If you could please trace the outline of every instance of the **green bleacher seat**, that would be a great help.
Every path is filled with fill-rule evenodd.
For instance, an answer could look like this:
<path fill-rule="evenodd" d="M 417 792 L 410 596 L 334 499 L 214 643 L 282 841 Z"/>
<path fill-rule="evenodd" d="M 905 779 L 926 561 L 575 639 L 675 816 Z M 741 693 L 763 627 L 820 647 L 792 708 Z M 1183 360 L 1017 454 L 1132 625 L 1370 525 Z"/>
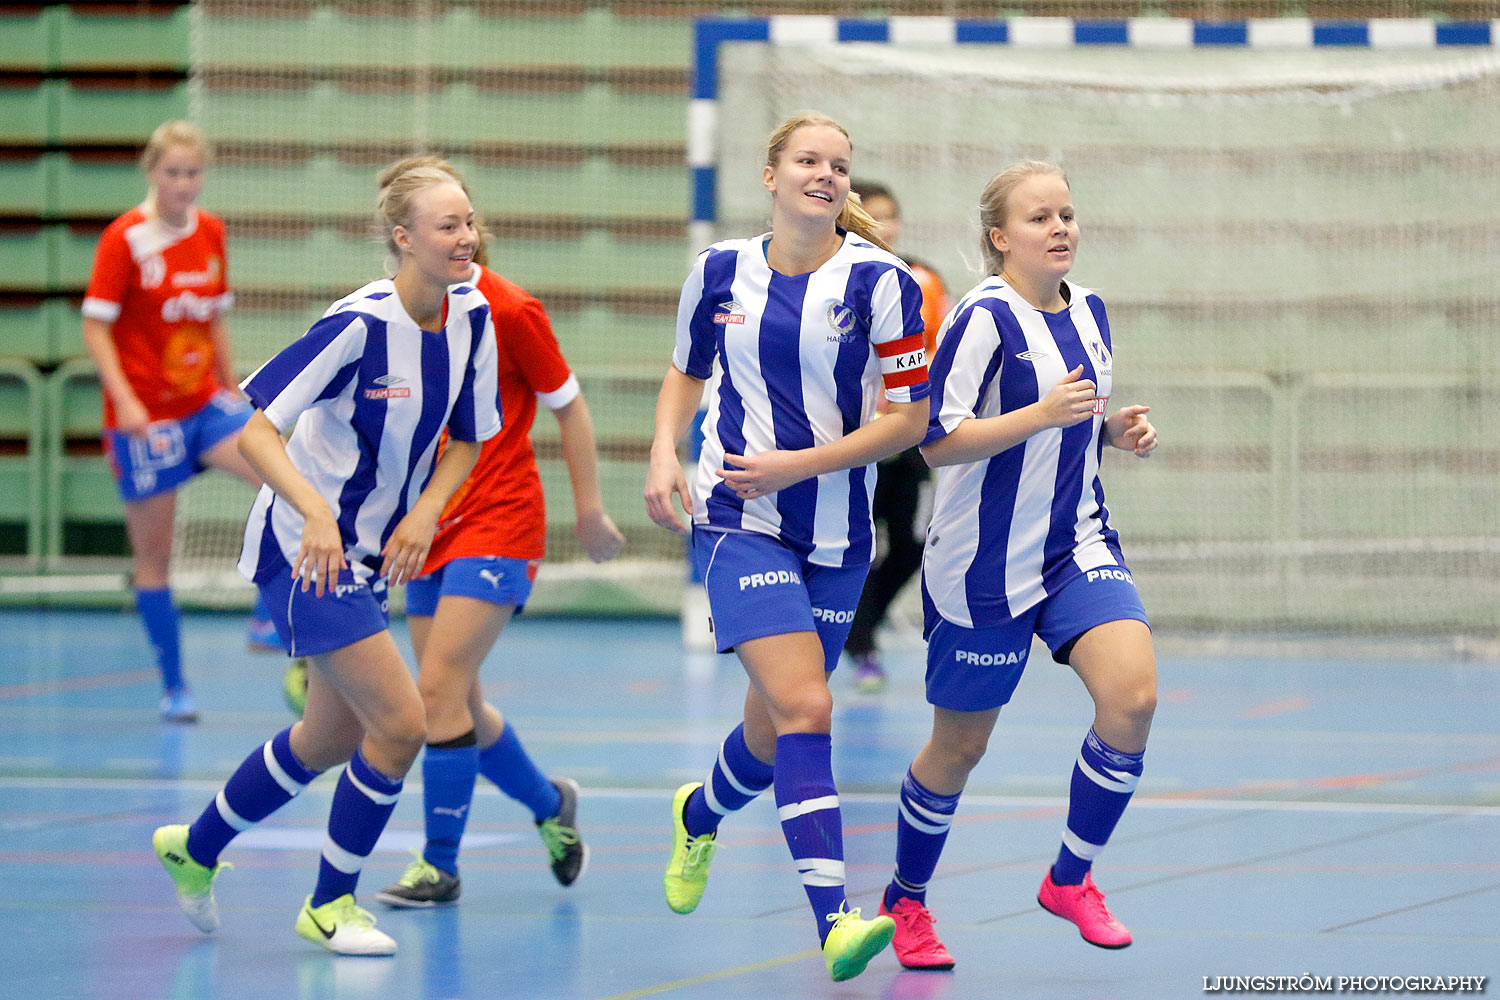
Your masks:
<path fill-rule="evenodd" d="M 54 154 L 25 154 L 0 157 L 0 215 L 13 216 L 43 216 L 49 207 L 49 193 L 53 189 L 55 170 L 58 157 Z"/>
<path fill-rule="evenodd" d="M 117 216 L 142 201 L 146 188 L 146 183 L 134 156 L 102 158 L 75 154 L 57 156 L 54 195 L 49 206 L 49 214 L 58 217 L 79 217 L 108 218 Z"/>
<path fill-rule="evenodd" d="M 172 10 L 152 12 L 99 13 L 62 7 L 57 13 L 57 66 L 62 69 L 107 68 L 188 69 L 190 7 L 185 5 Z"/>
<path fill-rule="evenodd" d="M 64 331 L 69 327 L 77 331 L 77 311 L 67 299 L 51 298 L 10 302 L 0 300 L 0 357 L 22 358 L 37 364 L 53 364 L 67 353 L 79 353 L 81 346 L 64 348 Z"/>
<path fill-rule="evenodd" d="M 26 542 L 22 560 L 28 566 L 38 565 L 42 559 L 44 542 L 43 493 L 45 474 L 45 409 L 42 379 L 29 361 L 0 357 L 0 440 L 5 446 L 0 457 L 0 523 L 24 525 Z"/>
<path fill-rule="evenodd" d="M 46 439 L 48 501 L 44 520 L 48 560 L 63 558 L 64 527 L 70 523 L 113 524 L 122 521 L 121 501 L 108 465 L 97 446 L 100 429 L 100 406 L 98 380 L 92 360 L 76 359 L 62 364 L 48 379 L 50 419 Z"/>
<path fill-rule="evenodd" d="M 50 288 L 54 272 L 57 241 L 54 226 L 36 226 L 0 229 L 0 289 L 39 292 Z"/>
<path fill-rule="evenodd" d="M 53 226 L 56 258 L 52 286 L 55 290 L 81 293 L 87 285 L 102 227 L 77 228 L 67 225 Z"/>
<path fill-rule="evenodd" d="M 59 96 L 64 85 L 60 80 L 31 81 L 17 80 L 13 81 L 0 81 L 0 143 L 15 145 L 43 145 L 52 137 Z"/>
<path fill-rule="evenodd" d="M 56 23 L 62 11 L 62 7 L 47 7 L 35 12 L 22 10 L 15 13 L 0 13 L 0 69 L 45 72 L 55 66 L 55 47 Z"/>
<path fill-rule="evenodd" d="M 177 83 L 164 86 L 146 85 L 125 87 L 85 85 L 77 79 L 65 82 L 58 94 L 55 129 L 50 137 L 58 143 L 139 143 L 163 120 L 186 117 L 187 112 L 187 83 Z"/>

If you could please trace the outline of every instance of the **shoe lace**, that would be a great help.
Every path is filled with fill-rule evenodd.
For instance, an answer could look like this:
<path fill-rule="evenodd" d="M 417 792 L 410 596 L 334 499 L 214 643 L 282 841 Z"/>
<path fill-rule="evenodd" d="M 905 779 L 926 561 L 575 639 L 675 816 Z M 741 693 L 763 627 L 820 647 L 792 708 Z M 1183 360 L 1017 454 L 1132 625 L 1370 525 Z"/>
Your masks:
<path fill-rule="evenodd" d="M 553 861 L 563 859 L 569 847 L 578 844 L 580 839 L 576 828 L 561 824 L 555 816 L 542 822 L 538 828 L 539 834 Z"/>
<path fill-rule="evenodd" d="M 684 878 L 695 876 L 699 869 L 708 866 L 717 850 L 717 841 L 711 834 L 688 838 L 682 868 Z"/>
<path fill-rule="evenodd" d="M 1102 892 L 1090 878 L 1086 878 L 1081 887 L 1080 902 L 1094 912 L 1098 918 L 1105 922 L 1114 923 L 1115 919 L 1107 906 Z"/>
<path fill-rule="evenodd" d="M 938 940 L 934 928 L 936 920 L 930 910 L 914 901 L 904 901 L 889 911 L 890 915 L 901 923 L 908 933 L 918 944 L 925 945 L 935 944 Z"/>
<path fill-rule="evenodd" d="M 827 914 L 824 919 L 836 926 L 840 923 L 846 920 L 857 920 L 861 919 L 861 908 L 848 909 L 847 904 L 847 900 L 841 903 L 840 910 L 834 913 Z"/>
<path fill-rule="evenodd" d="M 361 929 L 370 929 L 374 927 L 377 921 L 373 914 L 357 905 L 352 895 L 340 898 L 337 902 L 337 918 L 340 925 L 351 926 Z"/>
<path fill-rule="evenodd" d="M 413 850 L 415 859 L 398 881 L 398 885 L 407 888 L 412 888 L 425 883 L 436 883 L 441 879 L 437 868 L 424 860 L 419 851 Z"/>

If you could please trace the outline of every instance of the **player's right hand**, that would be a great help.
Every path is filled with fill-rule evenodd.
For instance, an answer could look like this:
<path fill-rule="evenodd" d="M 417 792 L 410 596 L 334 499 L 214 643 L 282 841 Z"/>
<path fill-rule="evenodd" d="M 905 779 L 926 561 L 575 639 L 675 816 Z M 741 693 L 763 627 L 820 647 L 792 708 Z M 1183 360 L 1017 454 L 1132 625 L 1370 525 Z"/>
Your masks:
<path fill-rule="evenodd" d="M 659 458 L 653 453 L 648 470 L 644 493 L 645 504 L 648 514 L 657 525 L 678 534 L 687 534 L 687 529 L 675 511 L 672 499 L 675 493 L 679 499 L 683 510 L 687 515 L 692 516 L 692 500 L 681 464 L 674 455 Z"/>
<path fill-rule="evenodd" d="M 132 396 L 127 399 L 115 401 L 115 427 L 119 431 L 132 436 L 140 437 L 146 435 L 152 422 L 148 412 L 140 400 Z"/>
<path fill-rule="evenodd" d="M 331 511 L 305 518 L 299 551 L 292 567 L 294 586 L 300 579 L 300 588 L 304 592 L 314 585 L 316 596 L 321 597 L 327 592 L 333 592 L 337 586 L 340 570 L 348 567 L 344 557 L 341 533 Z"/>
<path fill-rule="evenodd" d="M 1081 363 L 1057 383 L 1037 405 L 1041 408 L 1045 426 L 1062 428 L 1071 427 L 1093 416 L 1096 387 L 1094 381 L 1082 378 L 1084 367 Z"/>

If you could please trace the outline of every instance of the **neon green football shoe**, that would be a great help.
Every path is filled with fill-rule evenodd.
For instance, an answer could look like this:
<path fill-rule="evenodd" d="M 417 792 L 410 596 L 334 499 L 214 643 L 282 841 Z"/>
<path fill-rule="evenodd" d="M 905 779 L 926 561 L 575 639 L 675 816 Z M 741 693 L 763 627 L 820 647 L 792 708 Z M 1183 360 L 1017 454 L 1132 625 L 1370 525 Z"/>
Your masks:
<path fill-rule="evenodd" d="M 369 912 L 359 907 L 352 894 L 346 894 L 316 908 L 311 905 L 311 896 L 307 897 L 294 926 L 299 935 L 336 954 L 367 956 L 386 956 L 395 954 L 398 943 L 375 927 L 376 920 Z"/>
<path fill-rule="evenodd" d="M 681 786 L 675 793 L 672 805 L 674 843 L 664 878 L 664 890 L 669 907 L 675 912 L 682 914 L 690 913 L 698 906 L 706 887 L 710 863 L 717 849 L 714 833 L 691 837 L 686 829 L 683 818 L 683 809 L 689 797 L 703 783 L 695 782 Z"/>
<path fill-rule="evenodd" d="M 222 863 L 210 869 L 194 860 L 187 850 L 188 825 L 177 824 L 159 827 L 153 833 L 152 844 L 159 861 L 173 880 L 179 906 L 191 922 L 204 933 L 212 933 L 219 925 L 218 907 L 212 891 L 212 883 L 218 875 L 233 866 Z"/>
<path fill-rule="evenodd" d="M 849 910 L 841 907 L 839 912 L 827 915 L 826 919 L 834 924 L 829 932 L 822 949 L 829 974 L 834 981 L 843 981 L 854 977 L 863 972 L 871 959 L 890 944 L 896 929 L 894 921 L 888 916 L 881 915 L 872 920 L 862 920 L 859 908 Z"/>

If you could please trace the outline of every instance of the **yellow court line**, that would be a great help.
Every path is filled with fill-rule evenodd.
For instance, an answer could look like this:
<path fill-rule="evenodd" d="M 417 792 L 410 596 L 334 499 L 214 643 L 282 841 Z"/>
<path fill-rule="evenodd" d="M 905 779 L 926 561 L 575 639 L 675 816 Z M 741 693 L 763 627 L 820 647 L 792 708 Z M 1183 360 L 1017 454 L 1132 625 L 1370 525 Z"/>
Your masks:
<path fill-rule="evenodd" d="M 755 963 L 662 984 L 633 991 L 604 997 L 598 1000 L 635 1000 L 639 998 L 755 972 L 802 960 L 822 954 L 819 949 L 809 949 L 804 951 L 778 957 Z"/>

